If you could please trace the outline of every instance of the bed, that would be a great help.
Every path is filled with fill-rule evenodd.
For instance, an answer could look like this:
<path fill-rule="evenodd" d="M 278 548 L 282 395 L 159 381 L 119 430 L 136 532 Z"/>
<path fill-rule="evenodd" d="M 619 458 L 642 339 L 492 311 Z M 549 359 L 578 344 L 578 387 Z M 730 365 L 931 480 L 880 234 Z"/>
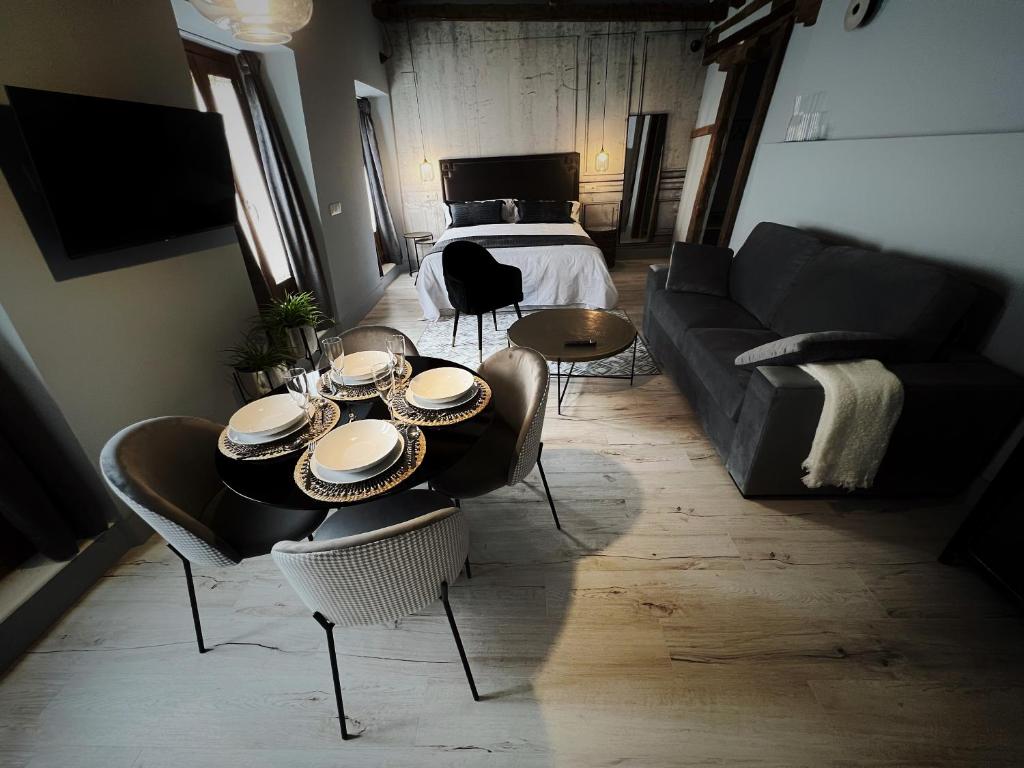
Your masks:
<path fill-rule="evenodd" d="M 506 223 L 447 228 L 422 260 L 417 284 L 418 294 L 425 319 L 433 320 L 452 311 L 443 277 L 441 252 L 445 244 L 456 239 L 468 239 L 483 245 L 499 262 L 518 267 L 523 275 L 524 307 L 576 306 L 609 309 L 617 305 L 618 295 L 600 249 L 592 242 L 578 223 L 528 224 Z M 445 205 L 451 202 L 496 199 L 549 200 L 579 200 L 579 156 L 576 152 L 539 155 L 441 160 L 441 171 Z"/>

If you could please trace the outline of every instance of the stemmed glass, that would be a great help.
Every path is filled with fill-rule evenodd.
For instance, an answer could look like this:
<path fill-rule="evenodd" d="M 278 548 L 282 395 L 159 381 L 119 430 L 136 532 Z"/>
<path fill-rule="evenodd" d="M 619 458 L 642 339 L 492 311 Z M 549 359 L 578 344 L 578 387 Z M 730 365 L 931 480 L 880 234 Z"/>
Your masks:
<path fill-rule="evenodd" d="M 286 376 L 286 390 L 296 404 L 301 408 L 305 416 L 307 423 L 311 423 L 311 397 L 309 380 L 305 368 L 296 367 L 288 369 Z"/>
<path fill-rule="evenodd" d="M 334 336 L 321 339 L 321 344 L 324 354 L 328 361 L 330 366 L 330 370 L 335 375 L 328 374 L 329 385 L 331 394 L 337 394 L 338 390 L 337 385 L 337 381 L 342 380 L 342 373 L 344 366 L 344 346 L 341 337 Z"/>
<path fill-rule="evenodd" d="M 399 334 L 387 336 L 385 348 L 391 359 L 394 369 L 394 374 L 397 380 L 402 375 L 405 366 L 406 352 L 406 336 Z"/>
<path fill-rule="evenodd" d="M 372 370 L 373 381 L 375 388 L 387 407 L 389 412 L 393 416 L 391 402 L 391 395 L 394 389 L 395 369 L 393 362 L 390 361 L 374 366 Z"/>

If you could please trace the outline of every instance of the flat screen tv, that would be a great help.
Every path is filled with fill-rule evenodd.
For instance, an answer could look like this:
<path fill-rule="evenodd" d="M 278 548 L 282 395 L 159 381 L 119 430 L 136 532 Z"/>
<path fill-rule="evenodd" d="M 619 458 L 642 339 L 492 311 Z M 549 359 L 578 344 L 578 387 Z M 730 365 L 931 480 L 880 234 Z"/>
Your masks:
<path fill-rule="evenodd" d="M 217 113 L 7 86 L 8 98 L 31 165 L 34 186 L 44 199 L 67 258 L 78 259 L 228 226 L 235 222 L 234 183 L 222 118 Z"/>

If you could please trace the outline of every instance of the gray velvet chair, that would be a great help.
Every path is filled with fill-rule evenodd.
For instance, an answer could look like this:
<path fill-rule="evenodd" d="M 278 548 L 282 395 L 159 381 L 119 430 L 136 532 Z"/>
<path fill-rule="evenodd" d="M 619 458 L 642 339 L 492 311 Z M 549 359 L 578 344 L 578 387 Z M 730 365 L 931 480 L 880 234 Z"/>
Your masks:
<path fill-rule="evenodd" d="M 406 354 L 414 356 L 419 354 L 413 341 L 405 334 L 396 329 L 381 325 L 367 325 L 355 327 L 342 332 L 338 326 L 327 335 L 336 335 L 341 336 L 346 353 L 373 350 L 384 350 L 387 337 L 393 335 L 400 335 L 406 338 Z"/>
<path fill-rule="evenodd" d="M 314 542 L 279 542 L 272 550 L 272 558 L 326 634 L 342 739 L 349 739 L 346 723 L 333 631 L 335 626 L 347 627 L 390 623 L 421 610 L 438 599 L 442 601 L 473 698 L 480 700 L 448 598 L 448 587 L 457 577 L 468 554 L 469 532 L 463 513 L 441 497 L 444 507 L 390 526 L 334 539 L 317 538 Z M 401 505 L 402 495 L 394 498 Z M 334 514 L 344 515 L 345 509 Z"/>
<path fill-rule="evenodd" d="M 195 594 L 191 565 L 231 566 L 249 558 L 267 554 L 279 540 L 307 537 L 323 522 L 327 512 L 280 509 L 247 500 L 227 489 L 220 480 L 215 465 L 216 444 L 223 426 L 204 419 L 189 417 L 161 417 L 140 422 L 121 430 L 106 443 L 100 458 L 101 470 L 109 486 L 122 501 L 160 534 L 183 563 L 199 652 L 206 652 Z"/>
<path fill-rule="evenodd" d="M 455 500 L 477 497 L 520 482 L 537 466 L 556 527 L 560 529 L 560 524 L 541 461 L 543 445 L 542 435 L 549 381 L 548 364 L 544 357 L 534 350 L 523 347 L 501 350 L 487 358 L 479 367 L 479 375 L 491 386 L 494 409 L 493 421 L 472 451 L 451 468 L 432 480 L 431 485 L 437 490 Z"/>

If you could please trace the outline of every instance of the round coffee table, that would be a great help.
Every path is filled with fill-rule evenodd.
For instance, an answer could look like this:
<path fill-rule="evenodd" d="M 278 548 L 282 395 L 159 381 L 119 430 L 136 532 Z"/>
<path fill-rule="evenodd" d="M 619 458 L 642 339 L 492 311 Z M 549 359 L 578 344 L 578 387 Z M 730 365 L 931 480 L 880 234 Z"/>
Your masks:
<path fill-rule="evenodd" d="M 629 376 L 613 374 L 577 374 L 577 378 L 628 378 L 632 386 L 635 370 L 637 331 L 629 320 L 606 311 L 577 308 L 560 308 L 535 311 L 516 322 L 507 330 L 510 344 L 535 349 L 548 360 L 556 362 L 557 412 L 561 416 L 561 406 L 576 364 L 609 358 L 633 347 L 631 367 Z M 561 367 L 563 362 L 571 364 L 563 388 Z M 592 341 L 594 344 L 572 344 L 580 341 Z"/>

